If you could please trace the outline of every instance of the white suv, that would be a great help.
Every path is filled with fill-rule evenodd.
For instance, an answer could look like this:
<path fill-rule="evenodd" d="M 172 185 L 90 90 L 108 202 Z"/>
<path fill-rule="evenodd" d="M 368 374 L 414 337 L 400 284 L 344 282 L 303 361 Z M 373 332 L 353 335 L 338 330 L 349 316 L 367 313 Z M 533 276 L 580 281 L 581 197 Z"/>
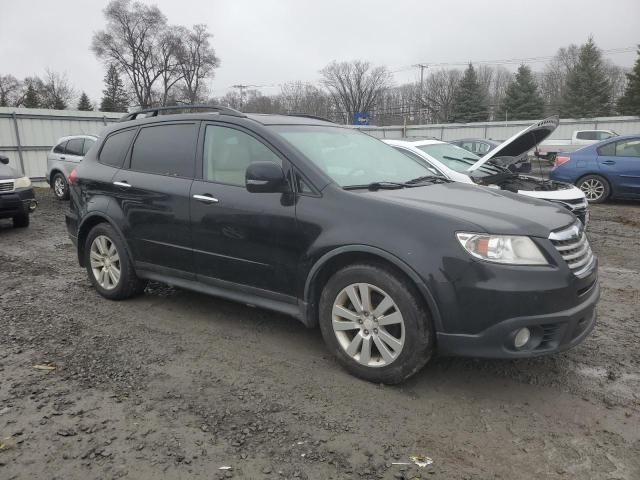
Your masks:
<path fill-rule="evenodd" d="M 56 197 L 61 200 L 65 200 L 69 198 L 69 193 L 67 180 L 70 173 L 82 160 L 86 154 L 96 141 L 97 137 L 92 135 L 78 135 L 76 136 L 69 136 L 60 138 L 54 147 L 47 153 L 47 169 L 46 178 Z"/>

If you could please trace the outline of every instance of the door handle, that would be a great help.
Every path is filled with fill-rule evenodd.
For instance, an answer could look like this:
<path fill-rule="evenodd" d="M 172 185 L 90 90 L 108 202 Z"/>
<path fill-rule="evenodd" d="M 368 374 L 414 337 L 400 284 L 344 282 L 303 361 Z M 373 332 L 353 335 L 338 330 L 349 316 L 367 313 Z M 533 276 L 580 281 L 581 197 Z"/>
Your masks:
<path fill-rule="evenodd" d="M 615 165 L 616 163 L 616 162 L 611 160 L 608 160 L 601 162 L 605 165 Z"/>
<path fill-rule="evenodd" d="M 64 160 L 67 158 L 65 156 L 61 156 L 60 159 L 60 160 Z"/>
<path fill-rule="evenodd" d="M 201 195 L 197 194 L 193 194 L 193 198 L 204 203 L 206 203 L 211 204 L 220 202 L 219 201 L 219 200 L 208 194 Z"/>
<path fill-rule="evenodd" d="M 125 181 L 114 181 L 113 184 L 120 187 L 130 188 L 131 186 L 130 184 Z"/>

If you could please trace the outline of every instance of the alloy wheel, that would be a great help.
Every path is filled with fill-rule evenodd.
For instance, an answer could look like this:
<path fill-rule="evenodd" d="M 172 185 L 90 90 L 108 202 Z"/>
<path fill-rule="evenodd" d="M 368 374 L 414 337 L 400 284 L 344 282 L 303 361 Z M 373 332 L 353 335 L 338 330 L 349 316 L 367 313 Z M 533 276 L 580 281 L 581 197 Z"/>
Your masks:
<path fill-rule="evenodd" d="M 354 360 L 362 365 L 370 367 L 381 367 L 389 365 L 396 360 L 403 350 L 405 339 L 405 326 L 402 314 L 392 297 L 376 286 L 366 283 L 356 283 L 348 286 L 339 292 L 334 302 L 332 312 L 332 327 L 338 341 L 344 352 Z"/>
<path fill-rule="evenodd" d="M 100 286 L 106 290 L 111 290 L 117 287 L 120 280 L 121 273 L 120 258 L 116 247 L 113 241 L 105 235 L 99 235 L 93 241 L 90 248 L 90 259 L 91 267 L 94 277 Z"/>
<path fill-rule="evenodd" d="M 65 192 L 65 186 L 63 178 L 59 175 L 55 177 L 54 184 L 54 191 L 56 196 L 59 197 L 63 197 Z"/>
<path fill-rule="evenodd" d="M 580 188 L 584 193 L 588 201 L 596 201 L 600 199 L 603 195 L 605 191 L 605 186 L 601 181 L 594 178 L 591 178 L 586 180 L 580 184 Z"/>

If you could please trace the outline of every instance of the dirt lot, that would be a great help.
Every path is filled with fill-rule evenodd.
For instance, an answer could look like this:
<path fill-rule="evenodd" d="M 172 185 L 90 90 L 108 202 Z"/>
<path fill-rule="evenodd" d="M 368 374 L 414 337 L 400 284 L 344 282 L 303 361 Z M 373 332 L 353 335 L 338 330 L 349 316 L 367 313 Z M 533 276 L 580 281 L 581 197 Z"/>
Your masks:
<path fill-rule="evenodd" d="M 193 293 L 152 284 L 144 296 L 126 302 L 110 302 L 99 297 L 76 262 L 74 250 L 64 231 L 63 205 L 43 190 L 38 192 L 40 206 L 27 230 L 13 230 L 8 221 L 0 221 L 0 479 L 213 478 L 384 479 L 388 478 L 501 479 L 639 479 L 640 471 L 640 203 L 616 203 L 592 208 L 591 241 L 601 260 L 602 297 L 597 328 L 584 344 L 566 354 L 526 361 L 496 361 L 438 358 L 401 387 L 385 387 L 360 381 L 343 372 L 325 350 L 318 330 L 307 330 L 294 319 Z M 430 456 L 434 464 L 424 467 L 398 465 L 414 454 Z M 37 369 L 36 365 L 56 366 L 54 370 Z"/>

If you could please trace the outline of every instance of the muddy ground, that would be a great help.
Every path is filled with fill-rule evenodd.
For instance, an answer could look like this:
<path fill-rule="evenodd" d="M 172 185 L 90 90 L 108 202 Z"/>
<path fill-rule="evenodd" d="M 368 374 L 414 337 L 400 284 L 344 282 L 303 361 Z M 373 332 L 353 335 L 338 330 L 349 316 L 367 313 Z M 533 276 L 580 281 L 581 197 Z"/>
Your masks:
<path fill-rule="evenodd" d="M 270 479 L 373 479 L 402 478 L 466 479 L 640 479 L 640 203 L 616 203 L 592 207 L 591 241 L 601 263 L 602 296 L 597 327 L 584 344 L 564 354 L 527 361 L 498 361 L 438 358 L 401 387 L 386 387 L 363 382 L 345 373 L 327 353 L 318 330 L 308 330 L 292 318 L 189 292 L 152 284 L 143 297 L 116 303 L 98 297 L 78 263 L 64 228 L 63 205 L 42 189 L 38 194 L 40 205 L 28 229 L 13 230 L 9 221 L 0 221 L 0 479 L 217 478 Z M 398 465 L 416 454 L 433 458 L 431 466 Z"/>

